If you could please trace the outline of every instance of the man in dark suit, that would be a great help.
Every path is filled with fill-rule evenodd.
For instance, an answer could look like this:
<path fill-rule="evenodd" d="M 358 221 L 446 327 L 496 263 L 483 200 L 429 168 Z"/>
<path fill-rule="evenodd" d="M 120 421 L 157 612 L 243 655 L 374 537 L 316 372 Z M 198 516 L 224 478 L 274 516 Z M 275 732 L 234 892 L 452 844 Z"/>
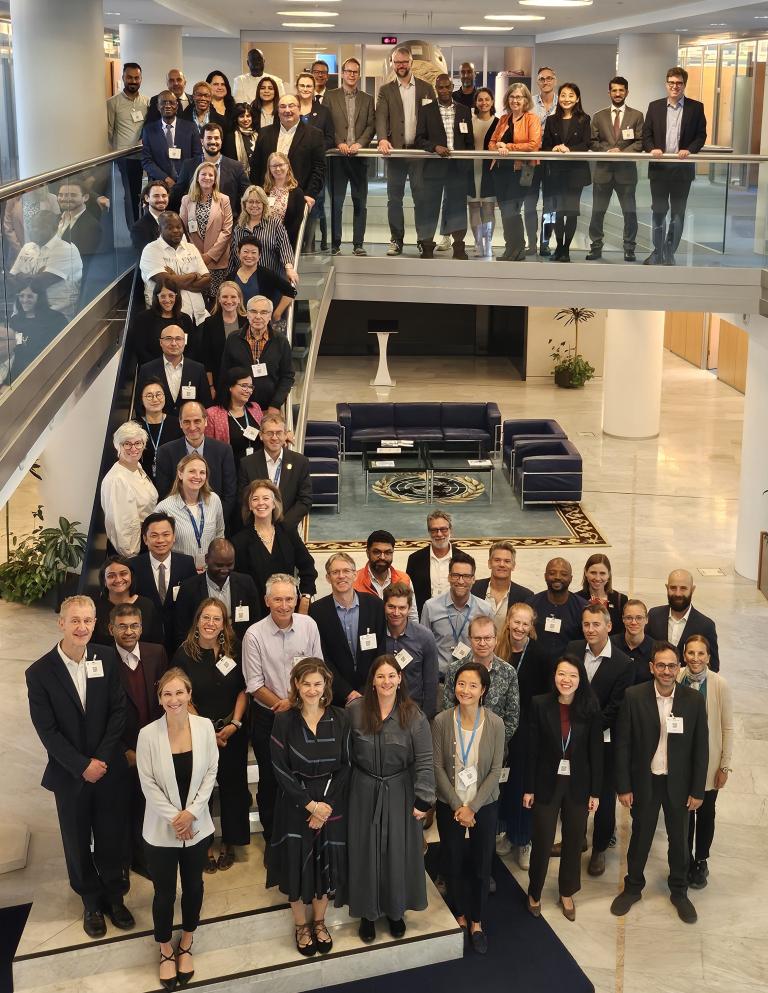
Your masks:
<path fill-rule="evenodd" d="M 158 179 L 164 182 L 170 191 L 178 177 L 181 163 L 184 159 L 201 156 L 202 152 L 199 133 L 193 123 L 177 116 L 178 108 L 177 98 L 167 89 L 159 94 L 157 100 L 161 116 L 160 120 L 145 125 L 142 135 L 142 165 L 149 179 Z"/>
<path fill-rule="evenodd" d="M 179 410 L 179 421 L 184 437 L 161 445 L 157 452 L 157 469 L 155 483 L 161 498 L 167 496 L 174 480 L 178 463 L 185 455 L 195 453 L 202 455 L 208 464 L 208 485 L 221 499 L 225 520 L 229 520 L 235 505 L 236 497 L 236 476 L 233 452 L 229 445 L 205 436 L 207 414 L 201 403 L 194 401 L 184 401 Z"/>
<path fill-rule="evenodd" d="M 142 539 L 147 551 L 133 558 L 130 562 L 134 572 L 135 591 L 151 600 L 153 604 L 162 614 L 167 655 L 171 657 L 176 649 L 174 611 L 176 601 L 183 581 L 197 574 L 194 557 L 173 551 L 175 536 L 175 520 L 165 512 L 155 512 L 144 519 L 141 529 Z"/>
<path fill-rule="evenodd" d="M 241 641 L 248 627 L 265 616 L 264 604 L 260 600 L 258 590 L 252 578 L 248 575 L 234 571 L 235 559 L 235 549 L 228 540 L 219 538 L 212 541 L 205 556 L 206 572 L 187 579 L 181 586 L 175 607 L 176 643 L 180 645 L 190 632 L 196 609 L 205 598 L 212 597 L 224 603 L 236 634 Z"/>
<path fill-rule="evenodd" d="M 260 436 L 263 446 L 241 460 L 238 475 L 238 492 L 241 497 L 243 492 L 251 481 L 268 479 L 277 485 L 283 501 L 283 525 L 296 527 L 312 509 L 312 491 L 309 459 L 300 453 L 285 448 L 287 431 L 282 414 L 264 414 L 260 427 Z"/>
<path fill-rule="evenodd" d="M 681 66 L 668 69 L 666 76 L 667 97 L 650 103 L 645 118 L 643 130 L 643 150 L 653 157 L 669 154 L 686 159 L 702 150 L 707 138 L 707 124 L 703 103 L 684 96 L 689 73 Z M 691 163 L 680 164 L 652 163 L 647 167 L 652 199 L 652 232 L 653 252 L 643 263 L 674 265 L 676 252 L 683 232 L 686 206 L 691 184 L 695 177 L 695 166 Z M 671 216 L 665 237 L 665 221 L 668 211 Z"/>
<path fill-rule="evenodd" d="M 178 110 L 180 114 L 184 112 L 192 102 L 192 95 L 186 91 L 187 80 L 182 70 L 174 67 L 167 72 L 167 88 L 171 91 L 178 101 Z M 157 94 L 151 98 L 145 123 L 151 123 L 160 119 L 160 113 L 158 105 L 158 101 L 161 94 Z"/>
<path fill-rule="evenodd" d="M 628 657 L 610 641 L 611 620 L 607 608 L 601 604 L 588 604 L 582 612 L 582 628 L 585 639 L 569 642 L 565 652 L 582 658 L 592 690 L 597 698 L 602 712 L 603 734 L 603 780 L 599 806 L 594 818 L 592 848 L 588 871 L 593 877 L 605 873 L 605 854 L 615 829 L 616 799 L 613 774 L 615 747 L 615 726 L 618 712 L 626 690 L 633 682 L 634 671 Z"/>
<path fill-rule="evenodd" d="M 490 577 L 476 581 L 471 590 L 475 596 L 488 602 L 494 612 L 494 620 L 497 636 L 501 635 L 509 607 L 516 603 L 525 603 L 533 594 L 533 590 L 511 581 L 511 575 L 515 568 L 516 552 L 514 545 L 507 541 L 501 541 L 493 544 L 490 549 L 488 563 L 491 573 Z"/>
<path fill-rule="evenodd" d="M 143 189 L 141 195 L 143 213 L 130 229 L 131 240 L 135 250 L 140 255 L 143 250 L 149 243 L 158 239 L 160 235 L 158 219 L 160 215 L 168 209 L 169 197 L 167 188 L 161 180 L 150 180 Z"/>
<path fill-rule="evenodd" d="M 89 195 L 83 181 L 75 177 L 69 177 L 62 182 L 57 194 L 57 198 L 61 212 L 59 223 L 59 237 L 64 241 L 75 245 L 79 251 L 84 263 L 88 257 L 97 254 L 101 242 L 102 230 L 98 219 L 87 208 Z"/>
<path fill-rule="evenodd" d="M 666 586 L 668 605 L 652 607 L 648 613 L 647 633 L 653 640 L 668 640 L 682 653 L 687 639 L 692 635 L 697 634 L 706 637 L 710 646 L 710 659 L 709 668 L 716 672 L 720 670 L 718 644 L 715 622 L 692 606 L 691 602 L 695 587 L 691 573 L 686 570 L 679 569 L 670 572 Z"/>
<path fill-rule="evenodd" d="M 160 645 L 141 641 L 142 631 L 142 612 L 135 604 L 125 603 L 114 607 L 110 613 L 109 631 L 114 641 L 119 662 L 118 666 L 119 678 L 126 695 L 126 721 L 122 736 L 122 743 L 129 770 L 129 783 L 128 797 L 130 809 L 126 822 L 123 868 L 125 875 L 130 868 L 148 877 L 145 861 L 142 831 L 145 803 L 136 767 L 136 748 L 139 730 L 160 717 L 163 712 L 157 697 L 157 682 L 169 666 L 165 649 Z"/>
<path fill-rule="evenodd" d="M 134 919 L 123 903 L 122 843 L 125 818 L 127 765 L 121 742 L 126 719 L 126 702 L 114 650 L 103 646 L 87 646 L 95 626 L 95 605 L 89 597 L 68 597 L 61 606 L 58 624 L 63 636 L 58 645 L 28 668 L 26 674 L 31 720 L 47 752 L 48 760 L 41 785 L 54 793 L 70 885 L 84 903 L 83 927 L 89 937 L 103 937 L 106 933 L 104 911 L 118 929 L 127 930 L 134 926 Z"/>
<path fill-rule="evenodd" d="M 405 571 L 411 579 L 419 617 L 426 601 L 449 590 L 448 575 L 452 549 L 459 547 L 452 544 L 452 518 L 449 512 L 433 511 L 427 515 L 427 527 L 430 538 L 430 544 L 412 553 L 408 558 Z"/>
<path fill-rule="evenodd" d="M 621 153 L 638 153 L 642 151 L 643 114 L 627 106 L 628 82 L 623 76 L 615 76 L 609 83 L 611 106 L 596 113 L 591 120 L 591 147 L 593 151 L 613 153 L 612 157 L 596 162 L 593 175 L 593 203 L 589 231 L 591 246 L 586 261 L 596 260 L 602 257 L 604 220 L 613 192 L 615 192 L 624 218 L 623 237 L 624 261 L 635 262 L 636 237 L 638 228 L 635 197 L 637 182 L 637 168 L 633 161 L 620 162 Z"/>
<path fill-rule="evenodd" d="M 648 614 L 646 605 L 638 599 L 630 599 L 624 604 L 622 614 L 623 632 L 611 636 L 612 643 L 628 657 L 633 669 L 633 683 L 635 684 L 652 680 L 653 676 L 650 667 L 654 639 L 646 633 Z"/>
<path fill-rule="evenodd" d="M 326 577 L 331 587 L 332 593 L 311 603 L 309 614 L 316 622 L 320 635 L 323 657 L 334 676 L 333 691 L 335 705 L 342 706 L 361 696 L 368 672 L 374 660 L 386 650 L 386 623 L 382 601 L 375 595 L 355 591 L 354 584 L 356 570 L 354 561 L 347 553 L 339 552 L 331 555 L 325 563 Z"/>
<path fill-rule="evenodd" d="M 273 152 L 286 152 L 293 173 L 310 209 L 323 187 L 325 175 L 325 144 L 322 132 L 300 120 L 298 97 L 291 93 L 280 97 L 278 104 L 278 122 L 261 129 L 251 160 L 251 181 L 259 186 L 263 185 L 269 157 Z"/>
<path fill-rule="evenodd" d="M 652 663 L 653 681 L 631 687 L 626 692 L 616 725 L 616 786 L 621 804 L 631 810 L 632 827 L 623 892 L 614 899 L 610 912 L 621 917 L 641 898 L 645 882 L 644 871 L 658 821 L 659 809 L 663 807 L 668 849 L 670 899 L 684 923 L 695 923 L 698 915 L 687 895 L 689 858 L 688 835 L 690 813 L 700 807 L 704 798 L 709 752 L 706 701 L 698 691 L 677 683 L 679 659 L 676 647 L 667 641 L 659 641 L 654 647 Z"/>
<path fill-rule="evenodd" d="M 202 154 L 182 161 L 177 180 L 171 192 L 170 201 L 170 209 L 178 211 L 182 198 L 188 191 L 195 170 L 203 161 L 213 165 L 217 168 L 220 192 L 228 196 L 235 224 L 240 212 L 241 197 L 249 185 L 249 178 L 240 162 L 221 154 L 223 139 L 223 128 L 216 122 L 210 122 L 202 128 Z"/>
<path fill-rule="evenodd" d="M 415 145 L 422 150 L 437 154 L 443 161 L 429 161 L 424 164 L 424 207 L 421 227 L 417 224 L 420 254 L 424 258 L 433 258 L 435 246 L 434 237 L 440 212 L 440 206 L 443 201 L 445 232 L 453 237 L 453 259 L 467 259 L 464 243 L 467 227 L 467 205 L 466 201 L 470 162 L 461 160 L 451 162 L 447 161 L 453 151 L 474 151 L 472 114 L 469 108 L 454 101 L 451 77 L 442 73 L 436 80 L 437 100 L 419 108 Z"/>
<path fill-rule="evenodd" d="M 194 400 L 199 402 L 204 406 L 211 406 L 212 400 L 205 368 L 202 364 L 184 356 L 185 340 L 185 331 L 178 325 L 168 325 L 162 329 L 159 340 L 162 356 L 143 364 L 139 369 L 137 390 L 140 395 L 145 383 L 151 379 L 158 379 L 162 382 L 165 396 L 164 412 L 170 416 L 178 416 L 181 405 L 186 401 Z"/>

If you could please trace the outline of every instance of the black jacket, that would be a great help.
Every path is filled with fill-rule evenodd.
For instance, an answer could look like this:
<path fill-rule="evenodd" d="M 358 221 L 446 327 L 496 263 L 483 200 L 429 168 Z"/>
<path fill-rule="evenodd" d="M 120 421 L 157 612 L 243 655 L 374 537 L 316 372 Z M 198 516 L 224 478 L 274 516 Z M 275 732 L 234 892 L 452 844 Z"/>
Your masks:
<path fill-rule="evenodd" d="M 683 102 L 683 106 L 679 145 L 679 149 L 686 149 L 693 154 L 700 152 L 706 142 L 707 124 L 703 103 L 685 96 Z M 646 113 L 643 128 L 643 151 L 649 152 L 656 148 L 664 150 L 666 146 L 666 131 L 667 97 L 650 102 Z M 650 162 L 649 167 L 649 174 L 665 175 L 670 168 L 669 163 L 658 163 Z M 681 162 L 679 166 L 673 166 L 673 171 L 685 170 L 693 180 L 695 173 L 695 165 L 689 162 Z"/>
<path fill-rule="evenodd" d="M 343 707 L 350 692 L 355 690 L 361 693 L 373 661 L 386 651 L 386 621 L 382 602 L 376 595 L 358 592 L 359 606 L 358 634 L 375 633 L 377 641 L 376 649 L 362 650 L 358 641 L 354 659 L 351 652 L 335 606 L 333 595 L 324 596 L 310 605 L 310 615 L 316 622 L 319 630 L 324 660 L 334 674 L 333 691 L 335 704 Z"/>
<path fill-rule="evenodd" d="M 559 704 L 555 692 L 533 697 L 530 715 L 528 749 L 524 782 L 524 793 L 534 793 L 534 802 L 548 803 L 552 799 L 558 778 L 557 769 L 563 756 Z M 590 796 L 600 797 L 603 773 L 602 725 L 599 712 L 587 721 L 573 719 L 571 724 L 569 793 L 572 801 L 586 803 Z"/>
<path fill-rule="evenodd" d="M 248 525 L 231 539 L 236 553 L 235 564 L 238 572 L 245 573 L 252 577 L 259 592 L 260 601 L 264 602 L 267 579 L 275 573 L 286 573 L 292 575 L 297 572 L 300 594 L 315 594 L 315 581 L 317 577 L 314 561 L 295 528 L 285 526 L 279 522 L 275 526 L 275 533 L 272 552 L 270 554 L 252 526 Z"/>
<path fill-rule="evenodd" d="M 411 580 L 418 613 L 420 618 L 425 601 L 432 598 L 430 574 L 430 544 L 410 554 L 408 558 L 405 571 Z M 451 551 L 458 550 L 459 546 L 455 542 L 451 542 Z"/>
<path fill-rule="evenodd" d="M 129 328 L 127 341 L 128 349 L 134 353 L 140 367 L 156 359 L 162 360 L 162 352 L 159 341 L 160 335 L 166 326 L 179 325 L 188 337 L 184 357 L 200 363 L 202 332 L 194 323 L 189 315 L 182 312 L 175 318 L 164 318 L 149 307 L 136 315 Z"/>
<path fill-rule="evenodd" d="M 167 577 L 167 591 L 165 600 L 161 601 L 155 581 L 149 552 L 144 552 L 129 561 L 134 573 L 134 587 L 136 592 L 148 598 L 162 614 L 165 637 L 165 645 L 169 658 L 175 649 L 174 640 L 175 623 L 174 618 L 174 607 L 182 582 L 192 576 L 197 575 L 197 571 L 194 558 L 183 553 L 172 552 L 166 562 L 169 566 Z"/>
<path fill-rule="evenodd" d="M 82 258 L 98 253 L 102 235 L 101 223 L 86 209 L 80 216 L 72 227 L 68 228 L 61 236 L 63 241 L 74 244 L 78 249 Z"/>
<path fill-rule="evenodd" d="M 219 373 L 226 340 L 222 313 L 219 309 L 216 314 L 209 316 L 199 327 L 203 344 L 203 354 L 201 359 L 207 372 L 216 377 Z M 239 317 L 240 331 L 245 331 L 248 325 L 247 317 Z M 245 368 L 250 368 L 250 361 Z"/>
<path fill-rule="evenodd" d="M 542 151 L 551 151 L 556 145 L 565 144 L 571 151 L 588 152 L 591 146 L 591 120 L 589 114 L 585 114 L 579 119 L 572 119 L 568 121 L 555 115 L 548 117 L 544 128 L 541 147 Z M 559 188 L 580 189 L 591 184 L 591 175 L 589 162 L 581 160 L 569 160 L 568 155 L 564 153 L 562 161 L 550 161 L 546 162 L 549 180 L 554 194 Z"/>
<path fill-rule="evenodd" d="M 139 593 L 138 597 L 133 605 L 141 611 L 142 631 L 142 640 L 149 643 L 160 645 L 164 644 L 164 631 L 161 612 L 154 602 Z M 107 595 L 103 594 L 95 598 L 96 614 L 96 623 L 94 631 L 94 639 L 99 643 L 114 648 L 114 640 L 108 630 L 111 611 L 115 605 L 110 602 Z"/>
<path fill-rule="evenodd" d="M 203 446 L 203 455 L 208 465 L 208 485 L 221 499 L 225 521 L 229 520 L 236 502 L 236 474 L 232 449 L 228 444 L 206 437 Z M 160 446 L 157 453 L 156 487 L 161 500 L 168 495 L 175 477 L 178 463 L 187 453 L 186 441 L 184 437 Z"/>
<path fill-rule="evenodd" d="M 312 489 L 309 458 L 299 453 L 285 448 L 278 485 L 283 501 L 283 524 L 287 527 L 296 527 L 312 509 Z M 259 448 L 251 455 L 246 456 L 241 460 L 238 473 L 238 492 L 239 498 L 251 480 L 268 479 L 264 448 Z"/>
<path fill-rule="evenodd" d="M 232 611 L 230 619 L 239 640 L 241 641 L 248 627 L 265 616 L 265 604 L 259 597 L 259 593 L 252 578 L 244 573 L 232 572 L 229 577 L 229 583 Z M 195 612 L 200 603 L 209 596 L 206 574 L 202 573 L 185 580 L 181 587 L 174 610 L 176 627 L 175 632 L 175 644 L 181 644 L 186 638 L 191 628 Z M 247 620 L 235 621 L 236 607 L 246 607 L 248 611 Z"/>
<path fill-rule="evenodd" d="M 448 146 L 446 133 L 438 102 L 434 101 L 418 108 L 415 147 L 433 153 L 437 145 Z M 453 147 L 457 151 L 474 151 L 474 138 L 471 111 L 465 105 L 454 103 Z M 469 176 L 472 163 L 468 160 L 459 160 L 449 163 L 445 158 L 438 161 L 428 161 L 425 165 L 425 177 L 439 178 L 448 174 L 449 169 L 454 173 L 464 173 Z"/>
<path fill-rule="evenodd" d="M 168 667 L 168 659 L 165 649 L 160 645 L 142 642 L 138 646 L 144 675 L 149 722 L 156 720 L 164 713 L 157 697 L 157 683 Z M 120 680 L 126 695 L 126 722 L 122 737 L 123 749 L 136 750 L 138 734 L 142 726 L 139 719 L 139 712 L 130 691 L 129 670 L 116 653 Z"/>
<path fill-rule="evenodd" d="M 304 123 L 299 120 L 288 154 L 289 159 L 295 179 L 305 195 L 316 199 L 322 189 L 325 175 L 325 144 L 323 134 L 315 127 Z M 252 158 L 250 175 L 253 183 L 260 186 L 264 185 L 269 155 L 276 151 L 281 126 L 279 122 L 261 129 Z"/>
<path fill-rule="evenodd" d="M 140 218 L 131 226 L 130 235 L 133 246 L 137 254 L 140 255 L 144 248 L 151 242 L 156 240 L 159 236 L 159 225 L 149 210 L 146 210 Z"/>
<path fill-rule="evenodd" d="M 220 161 L 218 170 L 220 192 L 228 196 L 235 222 L 239 215 L 242 195 L 249 185 L 249 178 L 240 162 L 236 159 L 223 155 Z M 178 213 L 182 198 L 188 192 L 195 169 L 203 160 L 203 154 L 183 160 L 181 164 L 178 177 L 169 195 L 169 209 Z"/>
<path fill-rule="evenodd" d="M 513 603 L 525 603 L 533 594 L 532 590 L 512 581 L 510 588 L 505 609 L 506 612 Z M 485 601 L 490 581 L 490 577 L 476 581 L 472 586 L 471 593 L 480 599 Z"/>
<path fill-rule="evenodd" d="M 264 412 L 271 406 L 278 408 L 283 406 L 295 380 L 290 343 L 284 334 L 270 331 L 269 337 L 261 355 L 261 362 L 265 363 L 267 368 L 267 376 L 253 378 L 253 390 L 251 401 L 259 404 Z M 250 346 L 246 339 L 246 328 L 242 332 L 230 335 L 226 340 L 221 361 L 218 382 L 222 383 L 225 372 L 232 367 L 239 366 L 250 370 L 254 362 Z"/>
<path fill-rule="evenodd" d="M 686 639 L 695 634 L 706 637 L 710 645 L 710 668 L 717 672 L 720 668 L 718 644 L 715 622 L 691 605 L 690 613 L 678 645 L 682 661 L 682 654 Z M 649 609 L 646 634 L 655 640 L 660 641 L 668 641 L 668 625 L 670 606 L 655 606 Z"/>
<path fill-rule="evenodd" d="M 324 106 L 318 101 L 314 99 L 312 110 L 309 115 L 301 115 L 307 117 L 305 123 L 320 130 L 323 136 L 325 151 L 336 146 L 336 142 L 335 131 L 331 114 L 328 108 Z"/>
<path fill-rule="evenodd" d="M 598 700 L 601 709 L 604 729 L 614 729 L 617 715 L 627 688 L 634 683 L 634 670 L 628 657 L 612 643 L 610 658 L 603 658 L 591 682 L 591 688 Z M 583 660 L 587 649 L 586 640 L 577 640 L 569 643 L 566 648 L 566 653 L 575 655 Z"/>
<path fill-rule="evenodd" d="M 180 405 L 187 399 L 194 399 L 206 407 L 211 406 L 212 402 L 209 386 L 204 366 L 200 362 L 184 357 L 182 365 L 181 385 L 176 400 L 172 397 L 165 373 L 163 356 L 142 364 L 139 370 L 137 388 L 139 396 L 146 381 L 151 378 L 159 378 L 163 383 L 163 389 L 166 397 L 164 412 L 169 415 L 178 416 Z M 193 387 L 195 391 L 194 397 L 183 397 L 184 388 L 189 386 Z"/>

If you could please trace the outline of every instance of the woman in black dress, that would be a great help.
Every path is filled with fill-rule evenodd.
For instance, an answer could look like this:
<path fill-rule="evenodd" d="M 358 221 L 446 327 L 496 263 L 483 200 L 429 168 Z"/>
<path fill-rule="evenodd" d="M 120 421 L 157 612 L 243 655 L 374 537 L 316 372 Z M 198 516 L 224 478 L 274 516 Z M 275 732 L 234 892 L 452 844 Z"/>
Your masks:
<path fill-rule="evenodd" d="M 181 294 L 161 274 L 155 282 L 150 306 L 135 317 L 128 332 L 128 346 L 136 356 L 138 364 L 142 365 L 161 356 L 162 352 L 159 341 L 162 330 L 171 325 L 181 327 L 187 337 L 187 341 L 184 351 L 186 357 L 200 362 L 200 335 L 190 316 L 181 310 L 182 302 Z"/>
<path fill-rule="evenodd" d="M 250 802 L 247 778 L 248 732 L 244 723 L 248 700 L 240 660 L 240 646 L 231 625 L 225 604 L 216 599 L 206 598 L 199 605 L 186 638 L 175 654 L 172 665 L 181 668 L 188 676 L 192 685 L 193 706 L 196 713 L 211 720 L 215 729 L 219 755 L 217 777 L 221 819 L 221 842 L 218 860 L 215 855 L 212 839 L 204 872 L 211 873 L 230 869 L 235 859 L 234 846 L 250 844 L 249 806 Z"/>
<path fill-rule="evenodd" d="M 244 526 L 231 540 L 235 550 L 235 569 L 252 577 L 259 591 L 262 603 L 266 592 L 266 582 L 272 574 L 282 573 L 290 575 L 298 574 L 298 581 L 301 598 L 296 612 L 307 614 L 311 596 L 315 594 L 317 573 L 313 559 L 294 527 L 285 527 L 281 522 L 283 514 L 282 500 L 278 487 L 269 480 L 253 480 L 244 491 L 242 499 L 242 515 Z"/>
<path fill-rule="evenodd" d="M 323 920 L 330 897 L 338 907 L 346 903 L 346 873 L 347 789 L 350 771 L 349 754 L 349 723 L 343 710 L 330 706 L 332 698 L 332 675 L 321 659 L 307 658 L 296 664 L 291 672 L 290 709 L 276 714 L 271 739 L 272 762 L 279 789 L 275 811 L 273 834 L 267 857 L 267 887 L 276 886 L 289 898 L 294 918 L 297 950 L 305 956 L 332 951 L 332 938 Z M 311 904 L 311 919 L 307 921 L 307 909 Z"/>
<path fill-rule="evenodd" d="M 203 360 L 212 395 L 216 397 L 216 378 L 219 373 L 226 340 L 230 335 L 245 331 L 248 324 L 243 296 L 240 287 L 231 280 L 225 280 L 220 286 L 210 312 L 210 316 L 201 324 L 199 329 L 203 342 Z"/>
<path fill-rule="evenodd" d="M 107 558 L 99 571 L 98 578 L 101 594 L 96 600 L 96 624 L 93 637 L 94 643 L 111 646 L 115 643 L 109 631 L 110 615 L 112 607 L 123 604 L 130 604 L 140 608 L 142 619 L 142 632 L 140 640 L 157 644 L 164 644 L 164 636 L 162 619 L 151 601 L 146 597 L 135 593 L 135 577 L 130 560 L 120 555 L 114 555 Z"/>
<path fill-rule="evenodd" d="M 161 379 L 154 377 L 144 382 L 139 396 L 134 404 L 134 418 L 140 422 L 147 432 L 149 439 L 141 458 L 141 465 L 154 484 L 156 478 L 156 468 L 157 452 L 160 445 L 181 438 L 182 431 L 177 417 L 167 415 L 164 411 L 165 401 L 164 383 Z"/>

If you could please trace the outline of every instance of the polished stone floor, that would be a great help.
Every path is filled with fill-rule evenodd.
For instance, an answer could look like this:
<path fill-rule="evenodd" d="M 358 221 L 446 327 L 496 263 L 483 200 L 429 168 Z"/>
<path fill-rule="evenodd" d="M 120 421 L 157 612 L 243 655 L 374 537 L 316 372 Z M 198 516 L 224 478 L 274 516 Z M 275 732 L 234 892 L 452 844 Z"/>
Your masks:
<path fill-rule="evenodd" d="M 768 812 L 768 696 L 760 656 L 768 638 L 768 605 L 752 584 L 735 575 L 733 569 L 743 397 L 711 376 L 668 354 L 665 358 L 661 434 L 652 441 L 626 442 L 601 436 L 602 388 L 598 381 L 579 391 L 561 391 L 548 384 L 525 385 L 499 359 L 392 359 L 391 367 L 396 383 L 391 400 L 435 399 L 496 399 L 504 416 L 555 416 L 583 453 L 585 466 L 584 508 L 608 541 L 616 588 L 643 598 L 649 605 L 664 602 L 664 579 L 673 566 L 688 567 L 696 578 L 695 604 L 718 623 L 722 672 L 734 691 L 737 720 L 734 771 L 718 803 L 718 822 L 707 889 L 692 895 L 700 915 L 696 927 L 681 924 L 667 898 L 664 836 L 658 835 L 649 865 L 644 900 L 624 919 L 612 918 L 607 907 L 620 886 L 628 837 L 628 818 L 620 812 L 618 846 L 608 854 L 606 875 L 596 881 L 584 874 L 575 923 L 566 922 L 555 905 L 557 883 L 551 873 L 544 895 L 544 915 L 601 993 L 700 993 L 768 993 L 768 954 L 763 933 L 768 917 L 761 897 L 768 875 L 764 852 Z M 49 612 L 0 603 L 0 793 L 3 797 L 0 819 L 24 819 L 33 830 L 28 867 L 0 877 L 0 906 L 30 900 L 63 874 L 63 860 L 52 800 L 38 786 L 44 756 L 27 718 L 23 668 L 55 640 L 55 619 Z M 320 359 L 310 417 L 334 418 L 336 399 L 375 400 L 367 383 L 374 371 L 374 359 Z M 538 589 L 549 549 L 520 549 L 516 579 Z M 571 551 L 574 572 L 579 572 L 587 553 Z M 523 874 L 507 859 L 511 869 L 524 886 Z M 457 536 L 461 537 L 461 516 L 456 514 Z"/>

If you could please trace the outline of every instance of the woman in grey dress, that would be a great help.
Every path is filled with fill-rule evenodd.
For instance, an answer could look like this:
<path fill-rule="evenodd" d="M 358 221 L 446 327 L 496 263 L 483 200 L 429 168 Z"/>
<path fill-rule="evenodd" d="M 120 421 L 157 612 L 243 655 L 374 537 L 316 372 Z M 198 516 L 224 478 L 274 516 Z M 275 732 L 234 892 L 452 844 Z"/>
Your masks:
<path fill-rule="evenodd" d="M 351 749 L 352 769 L 349 803 L 348 843 L 349 861 L 348 883 L 350 916 L 361 918 L 359 933 L 365 943 L 375 940 L 375 921 L 384 914 L 388 918 L 390 934 L 397 939 L 405 933 L 404 911 L 424 909 L 427 905 L 421 822 L 436 799 L 430 728 L 424 715 L 410 698 L 399 665 L 393 655 L 381 655 L 371 665 L 363 695 L 347 707 L 352 727 Z"/>

